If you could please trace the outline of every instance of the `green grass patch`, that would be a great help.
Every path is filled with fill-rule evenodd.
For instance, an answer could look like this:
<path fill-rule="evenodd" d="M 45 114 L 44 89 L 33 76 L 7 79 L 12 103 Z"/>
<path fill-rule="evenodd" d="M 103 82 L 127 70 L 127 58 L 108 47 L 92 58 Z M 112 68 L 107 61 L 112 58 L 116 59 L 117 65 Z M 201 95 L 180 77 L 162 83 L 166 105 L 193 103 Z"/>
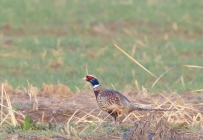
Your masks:
<path fill-rule="evenodd" d="M 136 79 L 140 86 L 142 85 L 150 90 L 166 90 L 163 85 L 158 84 L 152 89 L 150 88 L 156 79 L 151 76 L 141 68 L 116 49 L 113 45 L 115 43 L 124 49 L 127 53 L 132 54 L 134 58 L 154 74 L 158 76 L 171 67 L 178 66 L 166 74 L 161 78 L 172 90 L 180 93 L 202 88 L 203 77 L 201 69 L 196 69 L 179 67 L 184 64 L 197 65 L 202 65 L 202 58 L 203 54 L 202 49 L 202 32 L 203 28 L 201 15 L 202 11 L 201 7 L 202 1 L 161 1 L 141 1 L 137 0 L 125 2 L 121 1 L 102 1 L 102 2 L 87 0 L 89 1 L 39 1 L 35 0 L 31 1 L 27 1 L 1 0 L 0 11 L 0 36 L 0 69 L 0 81 L 8 80 L 11 85 L 15 87 L 25 87 L 27 84 L 26 80 L 40 88 L 43 83 L 54 84 L 61 83 L 68 86 L 75 92 L 77 87 L 82 90 L 85 82 L 80 79 L 86 75 L 86 67 L 90 73 L 96 75 L 101 83 L 110 89 L 112 83 L 117 90 L 123 90 L 127 83 L 135 87 L 134 82 Z M 181 75 L 184 80 L 184 85 L 180 79 Z M 173 27 L 175 22 L 178 27 Z"/>

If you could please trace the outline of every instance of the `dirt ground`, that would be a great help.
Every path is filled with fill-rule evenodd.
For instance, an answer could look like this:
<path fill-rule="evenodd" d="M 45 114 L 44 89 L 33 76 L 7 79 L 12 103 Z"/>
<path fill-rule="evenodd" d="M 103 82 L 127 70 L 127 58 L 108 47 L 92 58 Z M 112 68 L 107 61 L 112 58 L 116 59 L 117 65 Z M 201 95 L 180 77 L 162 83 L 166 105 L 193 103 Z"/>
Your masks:
<path fill-rule="evenodd" d="M 138 111 L 129 116 L 124 123 L 134 124 L 132 128 L 121 136 L 108 136 L 108 139 L 144 139 L 148 137 L 149 140 L 153 136 L 161 136 L 162 132 L 168 132 L 163 134 L 163 138 L 170 133 L 170 139 L 184 138 L 193 139 L 203 139 L 202 133 L 202 120 L 203 108 L 202 104 L 203 100 L 203 95 L 200 93 L 186 93 L 179 95 L 175 93 L 167 94 L 168 93 L 154 94 L 148 94 L 146 90 L 143 87 L 142 91 L 138 92 L 127 90 L 123 91 L 124 95 L 128 97 L 132 103 L 149 106 L 166 108 L 179 109 L 174 112 L 156 112 L 154 116 L 155 120 L 151 117 L 154 113 Z M 24 119 L 21 114 L 26 115 L 30 115 L 34 122 L 39 122 L 43 124 L 49 124 L 49 123 L 58 125 L 65 123 L 71 119 L 72 122 L 78 122 L 83 120 L 81 118 L 88 114 L 92 114 L 85 120 L 92 120 L 96 121 L 104 118 L 108 115 L 104 112 L 101 112 L 97 105 L 93 92 L 89 89 L 75 93 L 71 92 L 71 90 L 66 86 L 61 84 L 55 85 L 50 85 L 44 84 L 41 90 L 29 84 L 28 89 L 20 90 L 14 89 L 7 83 L 3 83 L 6 92 L 9 96 L 13 107 L 20 114 L 16 114 L 16 119 L 18 123 L 23 123 Z M 178 131 L 166 126 L 166 124 L 171 124 L 173 123 L 177 124 L 181 126 L 186 129 L 183 131 Z M 201 130 L 197 132 L 193 132 L 189 131 L 188 125 L 195 125 L 199 123 L 201 128 Z M 49 137 L 43 137 L 31 138 L 34 139 L 69 139 L 56 135 Z M 145 128 L 150 123 L 155 125 L 156 127 L 155 131 Z M 111 116 L 106 121 L 112 121 Z M 147 134 L 147 136 L 141 134 L 143 133 Z M 174 137 L 171 137 L 173 133 Z"/>

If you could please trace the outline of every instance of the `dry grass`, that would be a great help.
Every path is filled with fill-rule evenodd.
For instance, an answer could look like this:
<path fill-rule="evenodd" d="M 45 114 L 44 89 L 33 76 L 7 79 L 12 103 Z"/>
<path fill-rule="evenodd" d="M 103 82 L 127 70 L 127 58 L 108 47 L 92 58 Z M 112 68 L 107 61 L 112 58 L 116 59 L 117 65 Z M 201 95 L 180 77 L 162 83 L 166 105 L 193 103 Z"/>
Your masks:
<path fill-rule="evenodd" d="M 2 84 L 1 87 L 1 102 L 0 107 L 1 105 L 1 111 L 0 109 L 1 115 L 0 125 L 1 129 L 4 125 L 13 125 L 15 128 L 18 124 L 15 116 L 15 114 L 21 115 L 24 119 L 24 115 L 21 113 L 14 110 L 11 104 L 11 102 L 9 96 L 6 92 L 5 87 L 4 89 L 4 84 Z"/>
<path fill-rule="evenodd" d="M 11 125 L 15 126 L 19 123 L 23 123 L 22 118 L 27 114 L 31 115 L 34 120 L 38 120 L 38 123 L 43 123 L 45 124 L 50 123 L 59 125 L 60 124 L 66 124 L 61 130 L 60 134 L 57 135 L 62 137 L 80 139 L 80 138 L 93 139 L 97 139 L 106 137 L 110 138 L 119 139 L 121 138 L 123 132 L 118 128 L 127 127 L 127 128 L 132 127 L 129 131 L 136 131 L 132 133 L 138 133 L 133 124 L 139 124 L 138 122 L 144 123 L 145 118 L 153 114 L 153 121 L 148 120 L 152 125 L 148 128 L 155 133 L 161 130 L 166 132 L 166 129 L 162 130 L 164 124 L 170 126 L 170 130 L 174 127 L 183 131 L 177 131 L 178 137 L 183 135 L 186 130 L 190 132 L 190 129 L 194 127 L 199 126 L 195 131 L 203 132 L 203 116 L 201 111 L 201 104 L 196 104 L 195 107 L 190 98 L 186 95 L 179 95 L 176 93 L 169 93 L 171 94 L 163 93 L 149 94 L 147 90 L 143 86 L 139 93 L 135 94 L 134 95 L 134 91 L 129 88 L 126 88 L 125 95 L 131 99 L 132 103 L 156 107 L 160 107 L 170 109 L 175 109 L 175 111 L 161 112 L 134 112 L 126 116 L 124 115 L 120 116 L 119 119 L 120 125 L 116 127 L 111 125 L 107 128 L 113 132 L 110 135 L 104 126 L 112 122 L 111 118 L 106 112 L 101 112 L 96 103 L 95 98 L 91 91 L 82 91 L 78 93 L 73 94 L 69 92 L 66 96 L 63 94 L 57 94 L 49 91 L 66 91 L 63 89 L 68 89 L 68 87 L 64 87 L 64 85 L 58 86 L 59 85 L 54 86 L 50 86 L 46 85 L 46 88 L 38 89 L 34 87 L 30 84 L 28 84 L 28 89 L 23 91 L 15 90 L 9 90 L 8 94 L 2 83 L 1 102 L 1 128 L 7 125 Z M 15 102 L 19 100 L 22 101 L 23 96 L 28 96 L 26 100 L 23 101 L 27 104 L 31 103 L 34 105 L 38 100 L 38 109 L 28 108 L 24 107 L 17 111 L 12 108 L 9 96 Z M 148 132 L 143 125 L 143 127 L 139 127 L 147 136 Z M 154 129 L 154 125 L 158 127 L 160 120 L 164 120 L 160 126 L 160 129 Z M 18 94 L 19 99 L 16 98 L 15 94 Z M 67 102 L 63 103 L 62 98 Z M 200 95 L 192 94 L 196 97 Z M 168 128 L 166 133 L 167 135 L 169 130 Z M 8 82 L 6 87 L 9 87 Z M 88 136 L 83 134 L 88 133 Z"/>
<path fill-rule="evenodd" d="M 196 124 L 200 124 L 202 127 L 203 117 L 202 119 L 202 114 L 198 112 L 199 111 L 194 109 L 193 110 L 192 105 L 185 104 L 185 103 L 181 97 L 176 93 L 171 93 L 171 97 L 176 99 L 175 102 L 170 99 L 170 98 L 165 96 L 161 93 L 158 93 L 162 96 L 167 100 L 159 105 L 155 102 L 158 106 L 159 107 L 160 107 L 168 102 L 171 104 L 169 108 L 169 109 L 174 108 L 176 109 L 176 112 L 172 113 L 165 113 L 166 117 L 168 118 L 167 120 L 177 124 L 182 123 L 182 124 L 186 123 L 188 125 L 192 124 L 192 125 Z M 156 76 L 142 65 L 127 53 L 117 45 L 115 43 L 114 46 L 127 56 L 133 61 L 150 74 L 154 77 L 157 78 L 153 84 L 152 87 L 159 81 L 171 92 L 173 91 L 164 83 L 159 79 L 166 73 L 172 69 L 173 69 L 173 67 L 169 69 L 162 74 L 158 77 Z M 203 67 L 199 66 L 191 65 L 183 65 L 184 67 L 195 68 L 203 68 Z M 185 85 L 183 77 L 181 75 L 181 81 L 183 86 Z M 195 114 L 195 116 L 193 116 L 189 115 L 189 111 L 192 111 L 191 114 Z M 189 120 L 187 119 L 186 118 L 186 117 L 190 119 Z M 184 110 L 187 109 L 189 110 Z M 175 119 L 170 119 L 173 118 Z"/>

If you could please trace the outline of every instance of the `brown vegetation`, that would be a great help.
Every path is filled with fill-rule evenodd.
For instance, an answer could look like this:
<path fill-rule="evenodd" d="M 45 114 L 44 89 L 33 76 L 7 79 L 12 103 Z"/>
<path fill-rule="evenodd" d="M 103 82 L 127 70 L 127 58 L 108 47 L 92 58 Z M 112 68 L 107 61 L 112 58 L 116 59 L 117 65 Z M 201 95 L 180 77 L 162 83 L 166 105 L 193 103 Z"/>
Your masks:
<path fill-rule="evenodd" d="M 101 112 L 96 103 L 93 93 L 89 90 L 76 93 L 72 93 L 68 87 L 62 84 L 52 85 L 43 84 L 42 90 L 34 87 L 28 83 L 28 89 L 20 90 L 14 89 L 6 82 L 2 83 L 1 98 L 1 127 L 7 124 L 17 125 L 18 124 L 23 123 L 25 115 L 30 115 L 34 121 L 44 124 L 61 124 L 69 122 L 74 122 L 76 125 L 81 123 L 84 124 L 97 124 L 98 127 L 94 130 L 96 132 L 100 125 L 106 122 L 112 121 L 110 117 L 105 113 Z M 177 111 L 161 112 L 134 112 L 126 116 L 122 115 L 120 118 L 120 124 L 135 124 L 127 133 L 123 134 L 123 139 L 131 139 L 129 138 L 137 139 L 151 137 L 161 137 L 159 138 L 168 137 L 165 139 L 176 139 L 191 135 L 191 137 L 196 135 L 197 132 L 191 133 L 185 132 L 192 126 L 200 125 L 201 132 L 202 130 L 203 115 L 201 101 L 203 98 L 202 94 L 195 93 L 191 94 L 191 93 L 180 95 L 174 93 L 166 94 L 168 93 L 148 94 L 146 89 L 144 87 L 138 94 L 128 88 L 127 88 L 123 93 L 130 98 L 132 102 L 140 105 L 144 105 L 173 109 Z M 171 128 L 173 124 L 185 130 L 181 132 Z M 76 133 L 85 129 L 78 127 L 74 128 L 75 133 Z M 18 105 L 18 109 L 13 110 L 14 105 Z M 6 113 L 9 108 L 11 112 Z M 117 138 L 122 136 L 117 134 Z M 203 137 L 198 133 L 199 137 Z"/>

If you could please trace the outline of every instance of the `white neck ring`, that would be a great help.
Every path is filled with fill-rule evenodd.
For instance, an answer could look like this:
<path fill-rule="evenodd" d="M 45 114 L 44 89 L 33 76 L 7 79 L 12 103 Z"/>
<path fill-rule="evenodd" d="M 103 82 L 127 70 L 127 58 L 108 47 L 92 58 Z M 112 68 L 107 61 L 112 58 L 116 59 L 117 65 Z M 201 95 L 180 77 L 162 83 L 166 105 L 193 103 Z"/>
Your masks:
<path fill-rule="evenodd" d="M 99 86 L 101 85 L 95 85 L 94 84 L 93 89 Z"/>

